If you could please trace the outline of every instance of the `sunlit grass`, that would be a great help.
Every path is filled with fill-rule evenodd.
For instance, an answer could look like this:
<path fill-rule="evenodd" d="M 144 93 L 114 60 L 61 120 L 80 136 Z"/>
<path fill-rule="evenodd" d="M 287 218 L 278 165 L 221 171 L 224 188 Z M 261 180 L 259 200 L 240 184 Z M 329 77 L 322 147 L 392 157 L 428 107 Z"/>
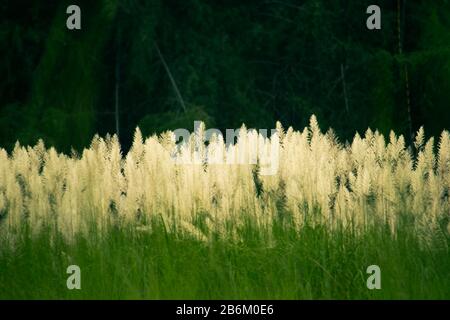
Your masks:
<path fill-rule="evenodd" d="M 279 166 L 274 176 L 261 175 L 259 164 L 180 164 L 173 161 L 170 154 L 175 145 L 170 133 L 143 139 L 138 130 L 131 151 L 123 156 L 116 138 L 95 138 L 91 146 L 80 155 L 67 156 L 45 148 L 42 142 L 32 148 L 17 145 L 11 155 L 0 149 L 0 298 L 58 298 L 233 299 L 361 299 L 374 298 L 387 299 L 450 298 L 449 214 L 450 210 L 450 134 L 444 130 L 436 147 L 433 137 L 426 142 L 423 130 L 419 130 L 413 147 L 407 147 L 403 138 L 391 133 L 388 144 L 380 133 L 368 130 L 363 139 L 357 134 L 351 144 L 340 143 L 331 131 L 323 135 L 314 117 L 302 133 L 277 126 L 279 140 L 266 140 L 280 147 Z M 74 263 L 82 270 L 82 290 L 68 290 L 66 268 Z M 381 268 L 382 290 L 368 290 L 366 267 L 377 264 Z M 235 151 L 246 153 L 245 147 L 257 142 L 258 136 L 243 127 Z M 205 160 L 208 151 L 189 140 L 183 156 L 195 156 Z M 209 145 L 227 153 L 222 141 L 212 141 Z M 201 137 L 203 132 L 195 132 L 192 137 Z"/>

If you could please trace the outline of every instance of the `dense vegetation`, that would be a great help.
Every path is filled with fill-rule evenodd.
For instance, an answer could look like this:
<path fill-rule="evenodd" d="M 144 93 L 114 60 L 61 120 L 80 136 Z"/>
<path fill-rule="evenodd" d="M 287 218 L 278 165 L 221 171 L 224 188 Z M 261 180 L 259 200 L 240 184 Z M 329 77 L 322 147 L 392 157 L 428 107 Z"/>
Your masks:
<path fill-rule="evenodd" d="M 66 29 L 66 8 L 72 1 L 15 1 L 0 1 L 0 293 L 0 298 L 331 298 L 441 299 L 450 297 L 450 111 L 450 2 L 445 0 L 334 0 L 121 0 L 77 1 L 82 13 L 82 30 Z M 236 144 L 225 145 L 217 136 L 204 145 L 204 126 L 193 132 L 196 119 L 218 129 L 241 128 Z M 258 156 L 257 161 L 248 161 L 253 146 L 278 150 L 275 175 L 263 175 L 266 158 Z M 382 30 L 366 29 L 366 8 L 376 2 L 382 9 Z M 82 268 L 82 290 L 68 290 L 66 268 L 73 263 Z M 382 290 L 368 290 L 366 267 L 376 264 L 381 268 Z M 182 147 L 176 146 L 173 133 L 177 128 L 189 129 L 193 138 Z M 269 129 L 277 128 L 271 139 L 263 139 L 248 128 Z M 235 155 L 244 155 L 244 162 L 236 164 Z"/>
<path fill-rule="evenodd" d="M 310 126 L 302 131 L 285 130 L 279 125 L 271 140 L 258 139 L 256 132 L 241 128 L 237 144 L 226 146 L 222 140 L 213 138 L 207 147 L 200 143 L 204 134 L 202 125 L 182 148 L 178 148 L 171 132 L 143 140 L 140 131 L 136 132 L 131 150 L 123 157 L 116 136 L 105 139 L 95 137 L 90 148 L 70 157 L 47 148 L 41 142 L 33 148 L 16 145 L 11 156 L 0 149 L 0 297 L 31 298 L 83 297 L 90 298 L 368 298 L 449 298 L 450 236 L 450 134 L 444 130 L 439 139 L 439 149 L 434 152 L 434 138 L 425 141 L 422 128 L 415 137 L 414 152 L 406 148 L 403 136 L 397 137 L 392 131 L 387 145 L 382 134 L 368 130 L 363 138 L 357 134 L 350 145 L 341 145 L 332 131 L 322 134 L 316 120 L 312 116 Z M 258 153 L 255 165 L 250 163 L 252 145 L 261 148 L 274 144 L 279 145 L 277 167 L 275 174 L 262 176 L 263 165 L 268 163 Z M 86 287 L 79 293 L 71 293 L 65 289 L 64 268 L 73 263 L 84 269 Z M 384 286 L 381 292 L 371 292 L 365 285 L 365 268 L 373 264 L 379 265 L 383 271 Z M 33 279 L 33 274 L 43 275 Z"/>
<path fill-rule="evenodd" d="M 450 89 L 449 43 L 450 3 L 444 0 L 430 1 L 381 0 L 376 2 L 382 8 L 382 30 L 369 31 L 366 27 L 366 8 L 374 1 L 285 0 L 281 1 L 261 0 L 238 1 L 118 0 L 88 1 L 77 1 L 82 11 L 82 31 L 70 31 L 65 28 L 66 8 L 72 1 L 45 2 L 7 1 L 0 4 L 0 52 L 2 57 L 0 64 L 0 145 L 11 149 L 17 139 L 27 144 L 33 144 L 40 138 L 64 151 L 86 147 L 94 133 L 102 134 L 119 132 L 122 145 L 127 149 L 131 143 L 133 131 L 138 124 L 145 134 L 179 127 L 192 128 L 193 120 L 202 120 L 221 129 L 239 127 L 244 121 L 249 127 L 268 128 L 277 120 L 301 129 L 314 112 L 324 127 L 332 126 L 343 139 L 351 139 L 356 131 L 362 133 L 369 126 L 385 134 L 391 129 L 404 134 L 407 142 L 411 142 L 411 134 L 423 124 L 430 135 L 438 136 L 443 129 L 449 127 L 448 96 Z M 166 63 L 181 96 L 176 94 L 162 60 Z"/>

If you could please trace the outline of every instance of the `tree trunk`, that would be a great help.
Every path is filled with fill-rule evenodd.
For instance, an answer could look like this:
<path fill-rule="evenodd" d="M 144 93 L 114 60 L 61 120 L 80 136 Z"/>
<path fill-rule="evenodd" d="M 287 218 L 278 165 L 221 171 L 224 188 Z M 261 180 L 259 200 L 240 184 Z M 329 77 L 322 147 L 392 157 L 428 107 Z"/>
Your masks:
<path fill-rule="evenodd" d="M 121 32 L 118 28 L 117 35 L 116 53 L 115 62 L 115 115 L 115 129 L 118 140 L 120 137 L 120 116 L 119 118 L 120 110 L 119 98 L 120 82 L 120 44 Z"/>
<path fill-rule="evenodd" d="M 346 82 L 345 77 L 345 72 L 343 63 L 341 63 L 341 78 L 343 89 L 344 98 L 347 115 L 349 115 L 349 103 L 348 99 Z"/>
<path fill-rule="evenodd" d="M 399 57 L 401 60 L 403 53 L 403 37 L 405 25 L 406 0 L 397 0 L 397 15 L 398 37 L 398 51 Z M 409 133 L 411 141 L 413 141 L 413 133 L 412 122 L 411 107 L 410 98 L 409 79 L 409 75 L 407 63 L 402 61 L 403 67 L 403 71 L 405 86 L 405 95 L 407 111 L 407 121 Z M 402 7 L 401 2 L 404 2 Z M 401 17 L 403 13 L 403 18 Z"/>

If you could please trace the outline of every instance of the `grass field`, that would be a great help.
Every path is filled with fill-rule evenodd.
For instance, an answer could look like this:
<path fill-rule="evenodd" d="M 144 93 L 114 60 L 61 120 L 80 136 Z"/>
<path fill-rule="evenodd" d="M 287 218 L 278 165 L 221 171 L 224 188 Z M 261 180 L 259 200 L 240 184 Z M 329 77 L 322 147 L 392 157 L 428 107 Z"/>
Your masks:
<path fill-rule="evenodd" d="M 230 299 L 448 299 L 450 295 L 450 255 L 446 249 L 437 249 L 421 247 L 419 240 L 406 230 L 399 230 L 395 240 L 388 229 L 372 229 L 359 236 L 343 230 L 331 233 L 321 227 L 311 228 L 306 226 L 300 233 L 275 226 L 273 230 L 273 242 L 269 246 L 262 234 L 250 226 L 242 231 L 242 241 L 234 244 L 219 239 L 206 243 L 187 237 L 178 237 L 166 233 L 161 225 L 152 232 L 136 232 L 133 228 L 113 229 L 99 237 L 97 233 L 77 238 L 70 245 L 61 237 L 54 238 L 45 232 L 33 239 L 24 232 L 13 250 L 3 244 L 0 260 L 0 299 Z M 81 267 L 81 290 L 68 290 L 66 286 L 66 267 L 75 263 Z M 366 267 L 373 264 L 380 265 L 382 290 L 368 290 L 366 286 Z"/>
<path fill-rule="evenodd" d="M 0 299 L 450 299 L 449 207 L 450 173 L 450 135 L 444 131 L 435 150 L 434 140 L 424 141 L 423 131 L 418 133 L 414 150 L 405 146 L 403 138 L 391 134 L 389 144 L 380 133 L 368 131 L 363 139 L 357 135 L 351 144 L 340 144 L 332 133 L 322 134 L 313 117 L 310 127 L 301 132 L 279 130 L 280 155 L 278 173 L 269 177 L 258 173 L 258 165 L 198 165 L 176 164 L 169 158 L 167 137 L 142 139 L 138 131 L 133 148 L 123 157 L 116 140 L 95 138 L 91 147 L 79 155 L 66 156 L 39 144 L 33 148 L 17 147 L 10 155 L 0 149 Z M 81 290 L 69 290 L 66 285 L 68 265 L 78 265 L 81 270 Z M 381 268 L 381 290 L 369 290 L 366 284 L 369 275 L 365 271 L 372 264 Z M 243 146 L 244 132 L 236 146 Z M 200 147 L 183 151 L 203 152 Z"/>

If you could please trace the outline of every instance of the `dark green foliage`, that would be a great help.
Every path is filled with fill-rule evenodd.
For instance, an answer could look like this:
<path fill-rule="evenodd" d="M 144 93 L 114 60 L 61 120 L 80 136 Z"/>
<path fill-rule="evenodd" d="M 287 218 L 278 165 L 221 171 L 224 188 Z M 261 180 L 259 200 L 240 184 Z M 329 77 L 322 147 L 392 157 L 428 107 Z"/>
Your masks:
<path fill-rule="evenodd" d="M 138 125 L 144 136 L 149 136 L 155 133 L 157 134 L 169 130 L 174 130 L 180 128 L 184 128 L 188 130 L 192 133 L 194 132 L 194 121 L 203 121 L 207 127 L 214 127 L 215 123 L 213 119 L 200 107 L 193 106 L 185 112 L 175 112 L 169 111 L 164 113 L 154 114 L 150 114 L 146 116 L 140 121 Z"/>
<path fill-rule="evenodd" d="M 114 133 L 118 124 L 122 145 L 126 148 L 130 145 L 135 127 L 141 125 L 145 134 L 180 127 L 191 128 L 194 120 L 206 120 L 220 129 L 237 128 L 244 122 L 251 128 L 272 128 L 278 119 L 286 126 L 303 127 L 314 112 L 325 128 L 332 126 L 343 139 L 351 139 L 356 131 L 363 131 L 369 126 L 387 134 L 392 129 L 409 137 L 411 132 L 425 124 L 427 134 L 436 135 L 449 126 L 448 95 L 450 88 L 449 14 L 450 4 L 443 0 L 432 2 L 426 1 L 384 0 L 377 3 L 382 8 L 382 30 L 372 31 L 366 29 L 366 9 L 373 1 L 348 0 L 222 1 L 105 0 L 101 1 L 78 1 L 82 11 L 82 30 L 70 31 L 65 28 L 67 0 L 56 4 L 39 2 L 9 1 L 0 5 L 0 38 L 2 59 L 0 63 L 0 146 L 10 149 L 17 139 L 25 143 L 35 143 L 39 137 L 62 150 L 80 149 L 88 144 L 94 133 Z M 157 45 L 160 49 L 166 68 L 156 50 Z M 397 3 L 401 9 L 398 17 Z"/>

